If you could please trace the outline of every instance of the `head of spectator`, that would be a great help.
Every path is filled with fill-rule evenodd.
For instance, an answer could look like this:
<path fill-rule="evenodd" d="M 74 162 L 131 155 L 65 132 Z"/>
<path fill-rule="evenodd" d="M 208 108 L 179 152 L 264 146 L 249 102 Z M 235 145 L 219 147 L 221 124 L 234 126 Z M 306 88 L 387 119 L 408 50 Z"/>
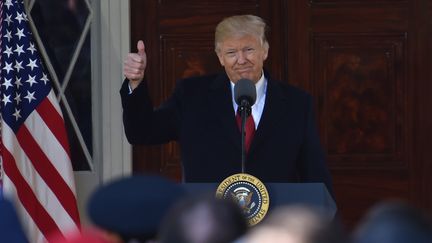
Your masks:
<path fill-rule="evenodd" d="M 120 241 L 116 240 L 113 240 L 113 238 L 110 238 L 109 235 L 104 232 L 100 231 L 96 229 L 83 229 L 80 231 L 76 231 L 70 232 L 65 235 L 64 235 L 59 232 L 57 232 L 53 234 L 48 237 L 47 242 L 52 243 L 116 243 Z"/>
<path fill-rule="evenodd" d="M 401 201 L 385 201 L 374 206 L 364 218 L 353 234 L 353 243 L 411 243 L 409 242 L 421 243 L 432 242 L 432 222 L 430 216 L 413 206 Z"/>
<path fill-rule="evenodd" d="M 21 225 L 17 216 L 16 211 L 11 202 L 5 199 L 0 194 L 0 236 L 1 242 L 16 243 L 23 243 L 28 242 L 24 233 Z M 1 191 L 1 186 L 0 189 Z"/>
<path fill-rule="evenodd" d="M 270 214 L 259 224 L 255 227 L 243 238 L 241 242 L 248 243 L 337 243 L 344 242 L 344 237 L 340 230 L 333 222 L 332 218 L 321 210 L 306 206 L 296 205 L 294 206 L 283 206 L 270 211 Z"/>
<path fill-rule="evenodd" d="M 195 196 L 184 199 L 174 206 L 167 215 L 161 228 L 159 236 L 159 243 L 225 243 L 232 242 L 246 233 L 248 228 L 246 220 L 238 205 L 229 200 L 217 199 L 213 196 Z"/>
<path fill-rule="evenodd" d="M 107 232 L 111 233 L 113 237 L 117 236 L 124 242 L 150 242 L 155 238 L 162 219 L 171 206 L 185 194 L 183 188 L 179 185 L 163 177 L 152 175 L 137 175 L 129 177 L 120 178 L 102 186 L 95 191 L 89 200 L 87 209 L 89 217 L 94 224 Z"/>

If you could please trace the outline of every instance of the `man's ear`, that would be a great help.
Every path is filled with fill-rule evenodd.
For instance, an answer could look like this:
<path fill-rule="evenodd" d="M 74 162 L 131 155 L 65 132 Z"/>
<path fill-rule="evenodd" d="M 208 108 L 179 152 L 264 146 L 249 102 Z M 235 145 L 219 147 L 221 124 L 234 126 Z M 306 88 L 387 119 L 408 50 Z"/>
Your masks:
<path fill-rule="evenodd" d="M 266 60 L 268 56 L 268 48 L 264 49 L 263 61 L 264 60 Z"/>

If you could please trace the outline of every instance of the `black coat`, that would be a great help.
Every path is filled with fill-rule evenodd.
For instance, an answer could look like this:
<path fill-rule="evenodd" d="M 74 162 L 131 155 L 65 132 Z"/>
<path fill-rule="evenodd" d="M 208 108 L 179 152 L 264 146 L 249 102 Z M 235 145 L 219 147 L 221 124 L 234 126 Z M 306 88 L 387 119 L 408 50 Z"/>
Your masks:
<path fill-rule="evenodd" d="M 121 91 L 123 110 L 123 117 L 126 135 L 131 144 L 160 144 L 175 140 L 179 142 L 181 149 L 181 156 L 184 172 L 184 181 L 189 182 L 220 182 L 228 176 L 241 172 L 241 136 L 235 120 L 230 83 L 226 74 L 190 78 L 179 81 L 172 95 L 162 106 L 154 110 L 144 81 L 130 95 L 127 80 L 123 84 Z M 324 182 L 331 189 L 331 181 L 320 144 L 315 121 L 311 96 L 295 87 L 275 81 L 266 75 L 268 81 L 266 99 L 262 116 L 254 136 L 246 162 L 246 172 L 257 177 L 264 182 Z"/>

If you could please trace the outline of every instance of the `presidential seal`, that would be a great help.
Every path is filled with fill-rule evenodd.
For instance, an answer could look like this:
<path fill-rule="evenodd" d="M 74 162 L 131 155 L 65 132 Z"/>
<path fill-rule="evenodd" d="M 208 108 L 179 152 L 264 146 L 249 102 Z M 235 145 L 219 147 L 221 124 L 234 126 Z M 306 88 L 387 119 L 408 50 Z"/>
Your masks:
<path fill-rule="evenodd" d="M 252 226 L 258 223 L 263 219 L 266 214 L 268 210 L 270 201 L 268 192 L 264 184 L 260 180 L 253 176 L 248 174 L 243 173 L 239 173 L 231 176 L 225 179 L 218 187 L 216 193 L 217 198 L 234 200 L 238 204 L 242 210 L 250 226 Z"/>

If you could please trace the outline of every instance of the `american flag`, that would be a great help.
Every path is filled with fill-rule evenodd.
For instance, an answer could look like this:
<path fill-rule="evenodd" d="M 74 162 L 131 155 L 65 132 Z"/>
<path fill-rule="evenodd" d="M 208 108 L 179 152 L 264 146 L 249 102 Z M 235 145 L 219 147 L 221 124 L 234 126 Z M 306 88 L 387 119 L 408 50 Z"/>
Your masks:
<path fill-rule="evenodd" d="M 68 232 L 79 229 L 79 215 L 77 209 L 75 187 L 68 142 L 62 114 L 59 105 L 47 74 L 44 70 L 41 58 L 34 41 L 29 25 L 22 0 L 1 0 L 0 50 L 1 48 L 0 67 L 1 78 L 0 82 L 1 148 L 3 194 L 14 201 L 21 218 L 22 223 L 30 242 L 44 242 L 49 234 L 61 232 L 64 236 Z"/>

